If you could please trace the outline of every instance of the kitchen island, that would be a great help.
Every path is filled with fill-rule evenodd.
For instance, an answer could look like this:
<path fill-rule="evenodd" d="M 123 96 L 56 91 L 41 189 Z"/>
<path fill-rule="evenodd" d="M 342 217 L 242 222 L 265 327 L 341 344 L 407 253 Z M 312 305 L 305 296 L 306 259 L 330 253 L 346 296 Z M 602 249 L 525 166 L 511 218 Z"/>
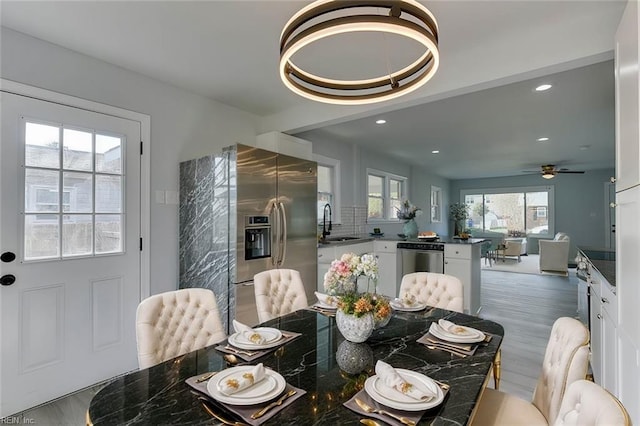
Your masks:
<path fill-rule="evenodd" d="M 379 293 L 392 297 L 397 297 L 403 275 L 414 272 L 427 272 L 444 273 L 461 279 L 464 289 L 464 313 L 477 314 L 481 311 L 480 299 L 481 279 L 481 246 L 485 239 L 481 238 L 472 238 L 465 240 L 454 238 L 439 238 L 429 241 L 418 239 L 407 240 L 396 237 L 344 236 L 336 236 L 318 245 L 318 291 L 324 291 L 323 278 L 329 267 L 332 260 L 337 259 L 344 253 L 352 252 L 356 254 L 373 253 L 378 257 L 380 276 L 377 289 Z"/>

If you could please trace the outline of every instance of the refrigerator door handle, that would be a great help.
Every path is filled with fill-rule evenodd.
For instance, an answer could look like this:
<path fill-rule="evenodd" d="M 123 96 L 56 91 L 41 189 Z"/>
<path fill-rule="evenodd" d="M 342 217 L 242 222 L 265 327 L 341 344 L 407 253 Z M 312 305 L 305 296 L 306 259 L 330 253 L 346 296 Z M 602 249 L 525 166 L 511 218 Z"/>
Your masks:
<path fill-rule="evenodd" d="M 277 202 L 273 202 L 271 209 L 271 214 L 274 219 L 272 223 L 274 224 L 274 231 L 272 237 L 272 248 L 271 261 L 272 267 L 277 267 L 278 265 L 280 246 L 280 235 L 281 231 L 280 222 L 280 214 L 278 207 Z"/>
<path fill-rule="evenodd" d="M 281 267 L 285 261 L 286 256 L 287 242 L 287 220 L 286 211 L 284 203 L 280 202 L 279 204 L 281 211 L 281 233 L 280 248 L 280 257 L 278 266 Z"/>

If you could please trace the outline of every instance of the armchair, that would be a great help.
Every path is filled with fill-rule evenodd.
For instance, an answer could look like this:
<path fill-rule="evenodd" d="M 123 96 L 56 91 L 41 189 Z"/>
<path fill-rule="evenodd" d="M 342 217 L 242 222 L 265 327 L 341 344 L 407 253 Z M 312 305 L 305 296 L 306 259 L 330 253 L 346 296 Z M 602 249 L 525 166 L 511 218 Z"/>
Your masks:
<path fill-rule="evenodd" d="M 517 257 L 518 262 L 522 261 L 520 256 L 527 253 L 527 238 L 505 238 L 504 245 L 505 245 L 504 256 L 510 256 Z"/>
<path fill-rule="evenodd" d="M 559 232 L 555 236 L 553 240 L 539 240 L 539 266 L 541 271 L 568 272 L 568 262 L 570 238 L 567 234 Z"/>

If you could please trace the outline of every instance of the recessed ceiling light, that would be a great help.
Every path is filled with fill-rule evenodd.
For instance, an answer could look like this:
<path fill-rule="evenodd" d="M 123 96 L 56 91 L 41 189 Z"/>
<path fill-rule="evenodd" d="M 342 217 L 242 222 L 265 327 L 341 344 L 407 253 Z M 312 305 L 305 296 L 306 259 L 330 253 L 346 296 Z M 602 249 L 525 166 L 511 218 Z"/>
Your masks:
<path fill-rule="evenodd" d="M 437 154 L 441 152 L 438 150 L 432 150 L 432 154 Z"/>
<path fill-rule="evenodd" d="M 378 124 L 385 124 L 386 122 L 387 121 L 383 119 L 379 119 L 378 121 L 377 119 L 375 123 Z"/>
<path fill-rule="evenodd" d="M 544 91 L 545 91 L 551 88 L 553 86 L 550 84 L 543 84 L 539 86 L 534 89 L 539 92 Z"/>
<path fill-rule="evenodd" d="M 549 138 L 547 137 L 541 137 L 536 140 L 539 142 L 544 142 L 549 141 Z"/>
<path fill-rule="evenodd" d="M 580 148 L 578 149 L 583 150 L 588 150 L 590 147 L 590 145 L 582 145 L 578 147 Z"/>

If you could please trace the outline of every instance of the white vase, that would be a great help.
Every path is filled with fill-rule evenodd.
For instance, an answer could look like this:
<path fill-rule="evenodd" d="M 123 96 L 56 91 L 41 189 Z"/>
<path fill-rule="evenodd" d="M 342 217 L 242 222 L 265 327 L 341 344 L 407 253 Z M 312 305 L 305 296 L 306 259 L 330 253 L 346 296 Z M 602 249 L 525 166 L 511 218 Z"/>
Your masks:
<path fill-rule="evenodd" d="M 339 330 L 346 340 L 356 343 L 360 343 L 365 341 L 369 338 L 373 331 L 375 322 L 372 313 L 368 313 L 360 317 L 349 314 L 345 314 L 342 310 L 338 309 L 336 315 L 336 323 Z"/>

